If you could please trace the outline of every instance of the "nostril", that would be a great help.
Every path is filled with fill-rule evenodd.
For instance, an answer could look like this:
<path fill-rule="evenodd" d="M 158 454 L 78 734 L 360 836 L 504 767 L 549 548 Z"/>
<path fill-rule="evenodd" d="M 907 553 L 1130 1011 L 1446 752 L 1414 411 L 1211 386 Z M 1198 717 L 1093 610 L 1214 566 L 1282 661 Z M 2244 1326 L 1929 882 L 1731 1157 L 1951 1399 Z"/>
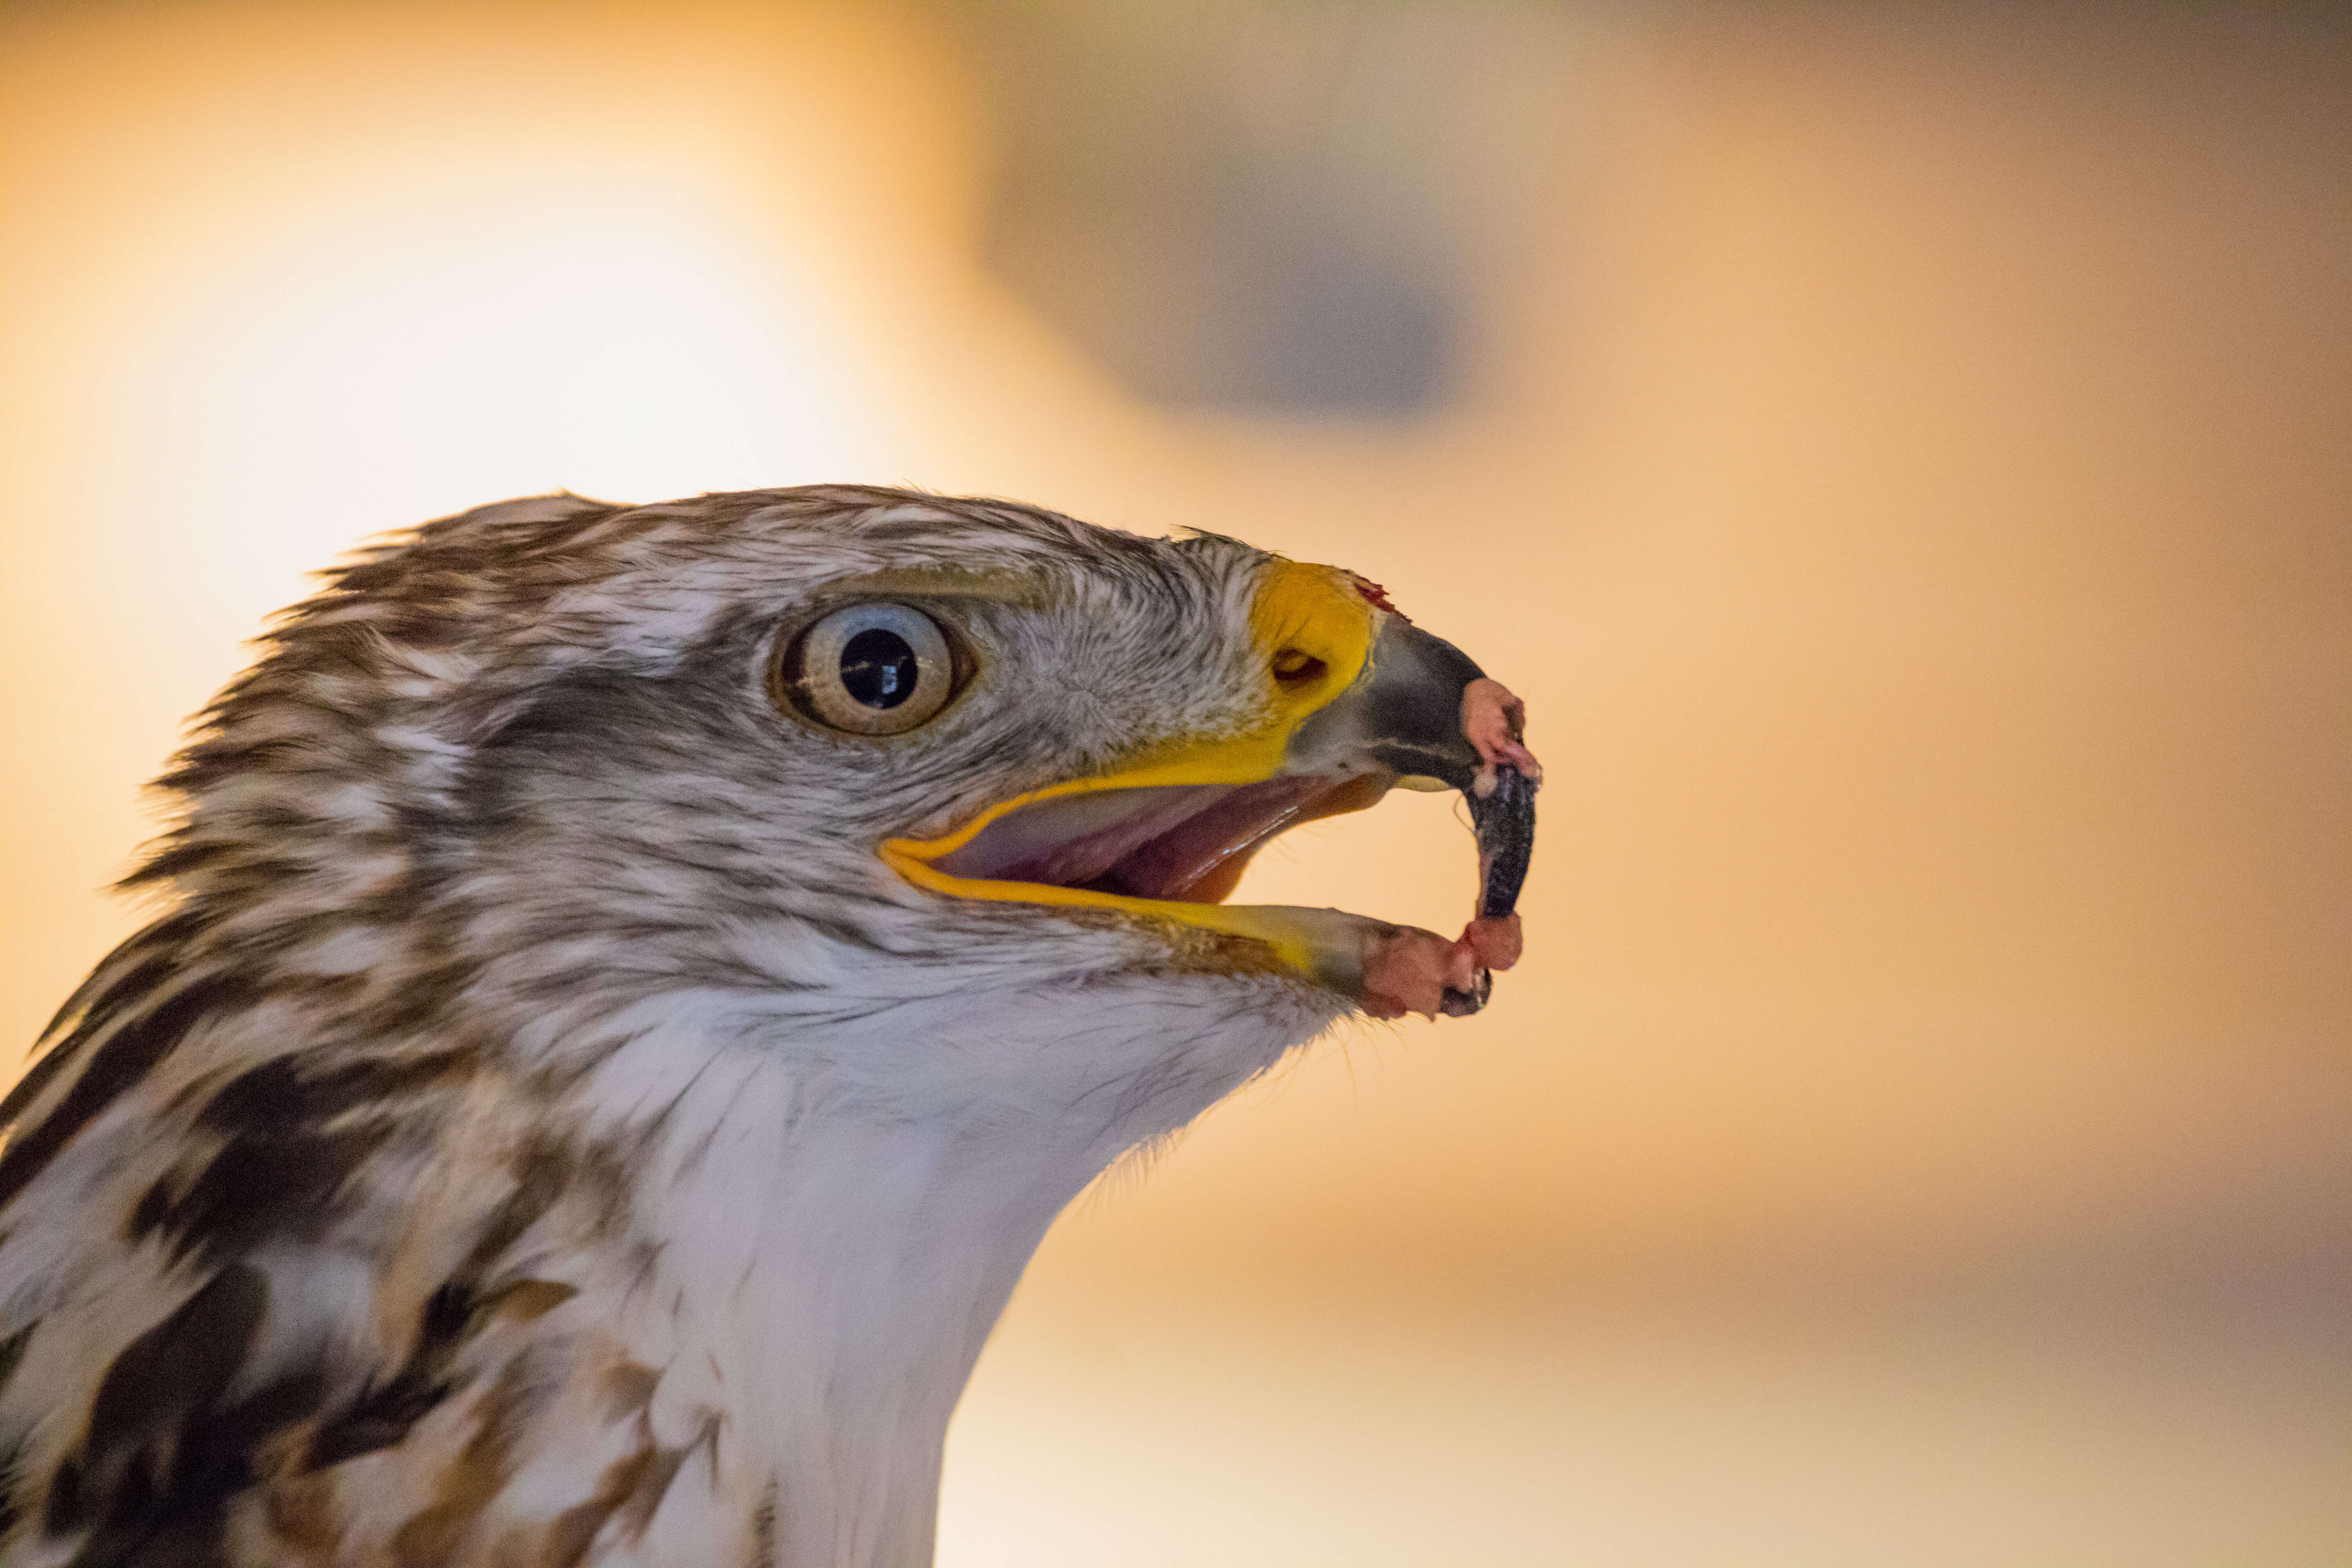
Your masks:
<path fill-rule="evenodd" d="M 1272 661 L 1272 673 L 1276 680 L 1286 686 L 1296 686 L 1313 681 L 1324 674 L 1327 668 L 1323 660 L 1296 647 L 1286 647 L 1276 654 Z"/>

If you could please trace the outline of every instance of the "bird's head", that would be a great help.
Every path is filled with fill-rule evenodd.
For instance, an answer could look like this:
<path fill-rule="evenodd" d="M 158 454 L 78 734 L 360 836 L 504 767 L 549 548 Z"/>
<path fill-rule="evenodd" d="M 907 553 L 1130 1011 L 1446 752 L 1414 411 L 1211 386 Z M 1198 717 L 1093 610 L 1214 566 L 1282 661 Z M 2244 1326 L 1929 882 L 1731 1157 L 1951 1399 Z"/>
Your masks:
<path fill-rule="evenodd" d="M 1517 946 L 1507 909 L 1453 941 L 1351 913 L 1223 904 L 1252 851 L 1292 824 L 1373 804 L 1391 784 L 1469 788 L 1519 750 L 1515 706 L 1495 699 L 1481 728 L 1477 667 L 1391 609 L 1378 588 L 1339 569 L 1295 563 L 1224 538 L 1143 539 L 1014 504 L 830 486 L 624 509 L 567 496 L 512 502 L 432 524 L 345 569 L 278 629 L 269 655 L 224 697 L 174 777 L 191 809 L 151 875 L 177 881 L 209 948 L 346 1009 L 415 1009 L 435 995 L 509 1010 L 515 1039 L 549 1050 L 581 1016 L 689 988 L 827 1019 L 1016 987 L 1080 987 L 1115 976 L 1240 980 L 1315 1027 L 1346 1013 L 1468 1012 Z"/>
<path fill-rule="evenodd" d="M 664 1560 L 863 1561 L 924 1561 L 944 1426 L 982 1339 L 1054 1215 L 1110 1161 L 1178 1126 L 1342 1016 L 1472 1011 L 1515 953 L 1535 774 L 1509 695 L 1359 578 L 1214 537 L 1145 540 L 1013 504 L 821 487 L 626 509 L 558 496 L 484 508 L 381 546 L 285 618 L 170 776 L 186 814 L 142 876 L 178 893 L 177 908 L 116 950 L 65 1010 L 54 1045 L 0 1106 L 0 1364 L 39 1332 L 0 1407 L 13 1473 L 34 1477 L 50 1536 L 111 1562 L 139 1531 L 196 1530 L 268 1475 L 308 1489 L 336 1465 L 345 1524 L 403 1560 L 456 1560 L 408 1542 L 546 1526 L 570 1562 L 601 1527 L 686 1531 Z M 1224 904 L 1252 851 L 1294 822 L 1368 805 L 1395 784 L 1465 790 L 1484 862 L 1481 910 L 1457 940 L 1348 913 Z M 698 1434 L 710 1435 L 701 1492 L 660 1502 Z"/>

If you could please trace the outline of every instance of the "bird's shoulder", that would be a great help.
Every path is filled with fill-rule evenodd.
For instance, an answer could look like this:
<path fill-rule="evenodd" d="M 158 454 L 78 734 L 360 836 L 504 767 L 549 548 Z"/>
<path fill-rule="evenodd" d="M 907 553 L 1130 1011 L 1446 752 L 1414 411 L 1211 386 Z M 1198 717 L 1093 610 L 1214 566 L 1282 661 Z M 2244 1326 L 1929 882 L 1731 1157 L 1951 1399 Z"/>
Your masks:
<path fill-rule="evenodd" d="M 630 1229 L 629 1156 L 549 1114 L 547 1098 L 480 1043 L 420 1027 L 364 1048 L 303 1037 L 296 1014 L 233 981 L 152 963 L 153 941 L 130 944 L 94 976 L 47 1053 L 0 1109 L 7 1136 L 0 1168 L 0 1560 L 122 1563 L 584 1562 L 629 1549 L 677 1488 L 680 1504 L 717 1504 L 719 1413 L 664 1394 L 660 1353 L 634 1336 L 652 1250 Z M 748 1509 L 731 1510 L 721 1536 L 747 1529 Z"/>

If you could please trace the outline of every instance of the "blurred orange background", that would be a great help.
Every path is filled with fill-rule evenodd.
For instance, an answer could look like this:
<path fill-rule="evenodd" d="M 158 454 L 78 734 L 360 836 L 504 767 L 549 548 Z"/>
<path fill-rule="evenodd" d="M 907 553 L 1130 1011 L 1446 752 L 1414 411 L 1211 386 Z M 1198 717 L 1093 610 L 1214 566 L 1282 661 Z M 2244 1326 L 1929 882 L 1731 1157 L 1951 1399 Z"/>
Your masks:
<path fill-rule="evenodd" d="M 4 1022 L 21 1042 L 141 911 L 102 890 L 156 826 L 139 793 L 270 612 L 360 538 L 494 499 L 562 487 L 617 500 L 845 478 L 1011 495 L 1147 532 L 1196 525 L 1360 571 L 1528 696 L 1549 773 L 1525 963 L 1481 1019 L 1361 1031 L 1221 1108 L 1148 1170 L 1114 1171 L 1052 1234 L 984 1359 L 950 1437 L 944 1564 L 2320 1564 L 2352 1559 L 2352 25 L 2335 8 L 1365 5 L 185 4 L 17 4 L 0 13 L 0 625 L 7 653 Z M 1238 897 L 1339 906 L 1445 928 L 1469 900 L 1472 856 L 1445 800 L 1404 797 L 1278 845 Z"/>

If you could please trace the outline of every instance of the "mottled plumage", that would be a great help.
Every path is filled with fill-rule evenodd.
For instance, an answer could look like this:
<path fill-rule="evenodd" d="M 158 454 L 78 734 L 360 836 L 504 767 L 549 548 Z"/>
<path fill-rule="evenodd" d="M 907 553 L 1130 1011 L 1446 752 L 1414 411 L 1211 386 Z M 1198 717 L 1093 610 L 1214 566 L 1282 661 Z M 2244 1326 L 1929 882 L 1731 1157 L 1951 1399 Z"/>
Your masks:
<path fill-rule="evenodd" d="M 1493 934 L 1454 943 L 1335 914 L 1301 915 L 1265 939 L 1242 910 L 1160 919 L 1128 897 L 1215 898 L 1114 868 L 1025 898 L 1005 891 L 1011 827 L 940 850 L 1015 800 L 1165 759 L 1273 745 L 1281 777 L 1061 797 L 1098 813 L 1169 801 L 1366 803 L 1402 773 L 1462 784 L 1495 748 L 1419 765 L 1347 716 L 1376 685 L 1372 658 L 1311 689 L 1326 658 L 1266 646 L 1276 560 L 1228 539 L 1142 540 L 1017 505 L 846 487 L 764 491 L 630 509 L 562 495 L 482 508 L 378 548 L 286 617 L 166 781 L 185 816 L 136 881 L 171 893 L 170 911 L 109 957 L 67 1005 L 0 1117 L 0 1414 L 9 1563 L 900 1564 L 928 1562 L 944 1426 L 983 1338 L 1045 1226 L 1085 1183 L 1356 1009 L 1446 1011 L 1507 955 Z M 798 711 L 776 658 L 813 616 L 869 600 L 913 605 L 955 641 L 957 693 L 929 722 L 891 737 L 840 733 Z M 1402 620 L 1334 574 L 1284 589 L 1366 648 L 1404 647 Z M 1475 668 L 1429 638 L 1449 702 Z"/>

